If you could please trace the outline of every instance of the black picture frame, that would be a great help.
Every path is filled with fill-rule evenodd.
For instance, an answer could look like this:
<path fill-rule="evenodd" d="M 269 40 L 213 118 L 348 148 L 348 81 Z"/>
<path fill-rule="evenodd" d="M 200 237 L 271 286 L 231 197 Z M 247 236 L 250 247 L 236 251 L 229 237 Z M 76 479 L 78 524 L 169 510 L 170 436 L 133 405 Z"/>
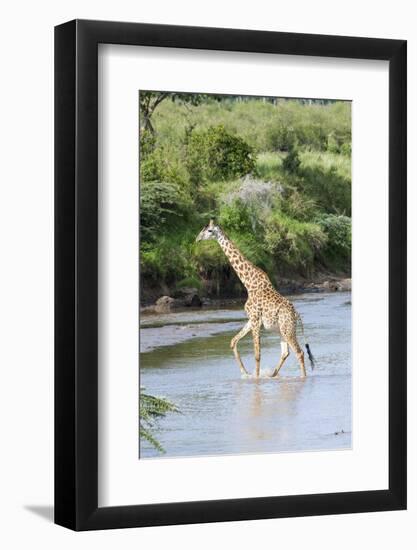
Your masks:
<path fill-rule="evenodd" d="M 406 509 L 406 40 L 396 40 L 210 28 L 205 28 L 97 21 L 74 20 L 55 27 L 55 523 L 76 530 L 85 530 L 332 514 Z M 389 488 L 385 490 L 269 497 L 111 507 L 98 507 L 98 288 L 98 45 L 103 43 L 328 57 L 385 60 L 389 63 Z"/>

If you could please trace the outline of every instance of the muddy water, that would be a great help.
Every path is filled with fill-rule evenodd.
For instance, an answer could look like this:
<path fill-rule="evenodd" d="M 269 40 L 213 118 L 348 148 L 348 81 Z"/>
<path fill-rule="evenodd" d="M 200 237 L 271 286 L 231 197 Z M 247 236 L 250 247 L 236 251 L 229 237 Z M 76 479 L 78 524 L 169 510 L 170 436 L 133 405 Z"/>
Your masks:
<path fill-rule="evenodd" d="M 351 448 L 351 316 L 350 293 L 327 294 L 309 294 L 291 298 L 304 320 L 305 331 L 317 364 L 313 372 L 306 361 L 308 375 L 306 379 L 299 378 L 299 367 L 292 353 L 287 360 L 278 379 L 268 378 L 280 357 L 280 338 L 276 333 L 263 330 L 262 335 L 261 378 L 242 377 L 229 346 L 231 338 L 240 330 L 246 319 L 242 308 L 192 311 L 142 317 L 140 335 L 140 380 L 147 393 L 166 397 L 178 406 L 180 413 L 170 413 L 159 421 L 154 433 L 167 452 L 162 455 L 146 443 L 141 442 L 140 458 L 226 454 L 300 451 Z M 244 364 L 251 373 L 254 369 L 252 338 L 249 334 L 240 342 L 239 347 Z"/>

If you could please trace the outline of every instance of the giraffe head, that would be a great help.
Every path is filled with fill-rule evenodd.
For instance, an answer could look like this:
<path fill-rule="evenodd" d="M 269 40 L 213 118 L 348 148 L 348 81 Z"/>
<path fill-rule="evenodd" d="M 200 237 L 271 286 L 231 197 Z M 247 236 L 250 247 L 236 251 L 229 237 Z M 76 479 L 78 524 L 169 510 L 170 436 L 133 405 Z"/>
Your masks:
<path fill-rule="evenodd" d="M 218 225 L 215 224 L 213 220 L 210 220 L 209 224 L 202 229 L 198 235 L 196 239 L 196 242 L 203 240 L 216 240 L 219 236 L 220 229 Z"/>

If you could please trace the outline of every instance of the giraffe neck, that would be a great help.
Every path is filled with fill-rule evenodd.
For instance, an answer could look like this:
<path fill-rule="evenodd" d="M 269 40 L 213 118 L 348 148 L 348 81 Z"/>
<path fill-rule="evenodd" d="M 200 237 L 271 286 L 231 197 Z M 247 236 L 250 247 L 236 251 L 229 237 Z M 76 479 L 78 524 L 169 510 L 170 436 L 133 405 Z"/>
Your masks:
<path fill-rule="evenodd" d="M 217 240 L 235 272 L 248 291 L 253 291 L 259 289 L 260 282 L 266 282 L 270 283 L 269 279 L 264 272 L 249 261 L 244 256 L 231 240 L 220 230 L 218 231 Z"/>

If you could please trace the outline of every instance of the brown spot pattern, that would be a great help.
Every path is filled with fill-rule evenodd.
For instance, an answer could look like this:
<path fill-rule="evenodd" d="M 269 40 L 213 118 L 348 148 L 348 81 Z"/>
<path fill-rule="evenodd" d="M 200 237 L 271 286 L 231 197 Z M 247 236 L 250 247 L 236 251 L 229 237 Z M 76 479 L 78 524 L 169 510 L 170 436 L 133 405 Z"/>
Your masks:
<path fill-rule="evenodd" d="M 264 271 L 247 260 L 234 244 L 217 225 L 216 226 L 215 237 L 236 273 L 248 292 L 248 298 L 244 308 L 250 322 L 231 340 L 231 345 L 240 368 L 243 373 L 247 372 L 241 360 L 237 347 L 238 342 L 250 331 L 252 332 L 254 346 L 256 369 L 256 377 L 260 372 L 260 358 L 261 354 L 260 331 L 262 324 L 265 328 L 277 330 L 280 334 L 282 341 L 288 344 L 282 351 L 280 360 L 272 376 L 277 376 L 284 362 L 288 356 L 288 345 L 295 354 L 300 365 L 302 378 L 306 375 L 304 363 L 304 354 L 297 340 L 296 332 L 299 315 L 291 302 L 276 291 L 267 275 Z"/>

